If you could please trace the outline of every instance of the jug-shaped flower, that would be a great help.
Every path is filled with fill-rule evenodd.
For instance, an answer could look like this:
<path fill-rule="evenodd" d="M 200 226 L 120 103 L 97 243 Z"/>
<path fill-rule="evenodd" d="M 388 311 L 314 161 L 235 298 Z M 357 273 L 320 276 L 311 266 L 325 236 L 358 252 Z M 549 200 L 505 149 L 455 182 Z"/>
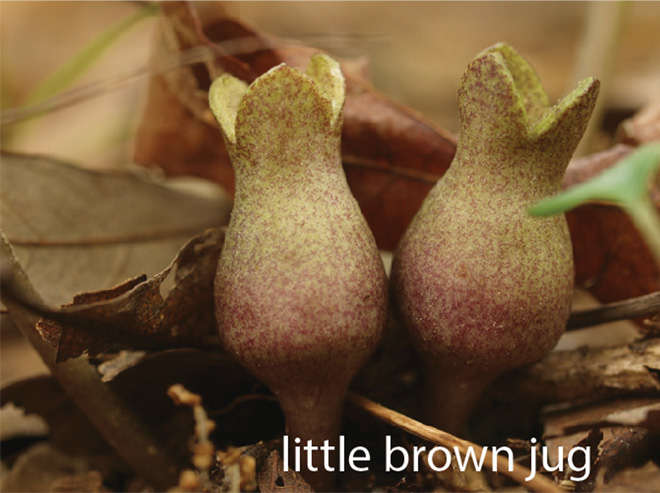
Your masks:
<path fill-rule="evenodd" d="M 313 55 L 305 74 L 283 64 L 273 68 L 249 85 L 226 74 L 215 80 L 210 89 L 210 105 L 224 135 L 236 177 L 235 203 L 218 266 L 215 287 L 216 314 L 220 337 L 225 348 L 275 393 L 284 411 L 290 442 L 299 437 L 303 446 L 310 438 L 316 446 L 337 440 L 347 386 L 378 344 L 387 320 L 387 278 L 372 234 L 348 187 L 341 162 L 340 145 L 345 89 L 345 83 L 338 64 L 326 55 Z M 307 474 L 314 487 L 329 487 L 327 480 Z"/>
<path fill-rule="evenodd" d="M 391 287 L 395 308 L 425 361 L 427 389 L 424 404 L 427 421 L 456 433 L 484 388 L 501 373 L 541 358 L 554 347 L 565 327 L 571 304 L 574 277 L 571 241 L 564 215 L 540 219 L 526 213 L 529 206 L 559 190 L 564 171 L 584 131 L 596 101 L 599 83 L 591 78 L 585 79 L 567 96 L 552 107 L 533 69 L 512 47 L 500 43 L 482 52 L 468 66 L 459 87 L 460 133 L 455 157 L 448 171 L 432 189 L 398 245 L 393 262 Z"/>

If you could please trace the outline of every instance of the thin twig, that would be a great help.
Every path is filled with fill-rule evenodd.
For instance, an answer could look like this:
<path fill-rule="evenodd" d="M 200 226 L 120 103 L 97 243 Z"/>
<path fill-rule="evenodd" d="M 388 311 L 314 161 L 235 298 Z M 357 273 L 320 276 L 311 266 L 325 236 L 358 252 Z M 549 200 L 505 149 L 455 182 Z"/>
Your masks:
<path fill-rule="evenodd" d="M 480 456 L 484 448 L 433 427 L 422 423 L 383 406 L 355 393 L 349 392 L 348 401 L 371 414 L 380 420 L 414 435 L 442 446 L 455 447 L 462 453 L 466 455 L 471 448 L 477 456 Z M 529 469 L 512 463 L 510 471 L 508 460 L 498 455 L 496 458 L 497 470 L 508 476 L 533 491 L 561 493 L 565 491 L 544 476 L 538 475 L 526 480 L 532 474 Z M 493 461 L 493 454 L 487 449 L 486 454 L 486 460 Z"/>
<path fill-rule="evenodd" d="M 60 385 L 107 441 L 136 473 L 141 476 L 159 491 L 164 491 L 178 482 L 176 465 L 149 433 L 148 428 L 121 397 L 101 381 L 100 375 L 88 362 L 86 358 L 71 359 L 61 363 L 55 363 L 55 349 L 41 338 L 35 327 L 39 317 L 23 307 L 12 298 L 4 296 L 3 290 L 2 302 L 6 305 L 15 324 L 35 349 Z M 16 259 L 11 246 L 0 231 L 0 249 L 3 271 L 9 273 L 11 278 L 25 290 L 28 298 L 41 300 Z"/>
<path fill-rule="evenodd" d="M 615 321 L 649 316 L 660 313 L 660 290 L 656 292 L 619 302 L 613 303 L 596 308 L 572 313 L 568 321 L 567 330 L 574 330 Z"/>

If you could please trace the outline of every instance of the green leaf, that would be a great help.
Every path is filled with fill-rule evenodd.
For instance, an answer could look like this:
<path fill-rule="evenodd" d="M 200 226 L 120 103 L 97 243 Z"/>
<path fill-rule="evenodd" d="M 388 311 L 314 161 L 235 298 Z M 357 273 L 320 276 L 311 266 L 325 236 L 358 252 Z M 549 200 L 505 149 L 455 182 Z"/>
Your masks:
<path fill-rule="evenodd" d="M 616 165 L 600 174 L 588 182 L 574 187 L 560 194 L 541 201 L 529 208 L 529 213 L 538 216 L 546 216 L 568 211 L 586 202 L 595 201 L 613 202 L 625 208 L 629 207 L 645 198 L 648 192 L 648 184 L 652 173 L 660 167 L 660 143 L 652 143 L 640 147 L 635 151 L 622 159 Z"/>
<path fill-rule="evenodd" d="M 628 214 L 644 237 L 660 265 L 660 218 L 648 195 L 648 185 L 652 176 L 660 167 L 660 142 L 643 145 L 622 159 L 614 166 L 588 182 L 574 187 L 560 194 L 542 201 L 529 208 L 529 214 L 543 216 L 565 212 L 587 202 L 599 201 L 612 202 L 621 207 Z"/>

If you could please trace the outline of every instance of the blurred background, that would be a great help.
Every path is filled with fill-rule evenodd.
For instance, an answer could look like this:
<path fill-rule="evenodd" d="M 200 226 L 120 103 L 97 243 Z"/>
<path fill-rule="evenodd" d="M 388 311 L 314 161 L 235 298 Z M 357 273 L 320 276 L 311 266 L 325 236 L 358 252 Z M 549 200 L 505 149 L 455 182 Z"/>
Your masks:
<path fill-rule="evenodd" d="M 259 29 L 325 49 L 332 54 L 356 60 L 368 59 L 373 86 L 394 100 L 415 109 L 450 132 L 457 132 L 456 91 L 465 65 L 483 49 L 499 41 L 509 42 L 535 66 L 553 102 L 570 90 L 578 79 L 591 74 L 604 82 L 600 101 L 604 128 L 609 129 L 660 94 L 660 2 L 224 2 L 196 2 L 200 13 L 221 9 Z M 148 80 L 151 44 L 157 20 L 152 16 L 141 20 L 125 31 L 68 89 L 91 93 L 72 106 L 48 112 L 45 116 L 2 126 L 2 148 L 6 150 L 50 154 L 91 167 L 120 167 L 130 161 L 132 135 L 140 114 Z M 141 2 L 0 2 L 1 105 L 3 111 L 29 103 L 45 79 L 90 43 L 102 31 L 136 13 Z M 590 145 L 592 150 L 608 145 L 596 135 Z M 105 83 L 111 90 L 94 90 L 93 83 Z M 137 75 L 129 80 L 115 80 L 129 74 Z"/>

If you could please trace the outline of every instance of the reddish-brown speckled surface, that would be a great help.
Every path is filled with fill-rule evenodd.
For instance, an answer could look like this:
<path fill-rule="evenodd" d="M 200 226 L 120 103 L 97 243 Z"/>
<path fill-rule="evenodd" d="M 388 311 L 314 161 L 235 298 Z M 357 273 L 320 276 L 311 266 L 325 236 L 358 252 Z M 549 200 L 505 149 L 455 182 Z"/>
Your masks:
<path fill-rule="evenodd" d="M 379 343 L 387 316 L 387 281 L 375 241 L 347 185 L 340 159 L 340 136 L 345 84 L 337 65 L 325 56 L 313 59 L 307 75 L 283 65 L 270 70 L 247 89 L 239 84 L 228 90 L 227 98 L 241 97 L 239 106 L 211 88 L 211 105 L 225 133 L 236 174 L 236 199 L 216 277 L 216 311 L 222 344 L 277 394 L 287 419 L 290 434 L 323 440 L 336 432 L 347 385 Z"/>
<path fill-rule="evenodd" d="M 539 199 L 558 191 L 565 168 L 584 130 L 596 99 L 598 83 L 592 79 L 584 80 L 574 92 L 552 109 L 531 67 L 507 45 L 498 45 L 480 54 L 468 67 L 459 90 L 459 109 L 461 132 L 456 156 L 449 170 L 431 191 L 398 246 L 393 262 L 392 289 L 397 310 L 432 374 L 446 382 L 434 386 L 440 400 L 456 398 L 452 383 L 461 393 L 480 392 L 483 386 L 503 372 L 538 359 L 552 349 L 563 332 L 569 313 L 573 287 L 573 269 L 570 237 L 564 217 L 534 218 L 525 211 Z"/>

